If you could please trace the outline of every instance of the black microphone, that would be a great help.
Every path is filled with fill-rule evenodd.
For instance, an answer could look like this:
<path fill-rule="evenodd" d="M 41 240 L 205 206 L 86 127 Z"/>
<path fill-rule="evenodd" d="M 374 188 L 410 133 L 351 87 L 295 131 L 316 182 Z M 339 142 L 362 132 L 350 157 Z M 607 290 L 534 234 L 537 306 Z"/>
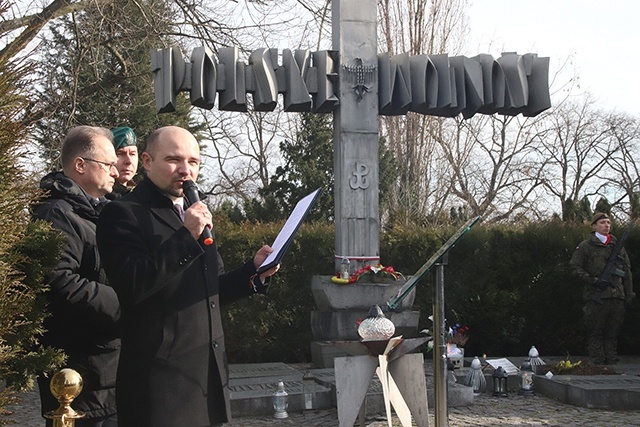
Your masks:
<path fill-rule="evenodd" d="M 186 198 L 190 205 L 191 205 L 200 200 L 199 197 L 197 188 L 195 183 L 191 180 L 188 180 L 183 183 L 183 192 Z M 213 244 L 214 240 L 213 237 L 212 232 L 209 226 L 205 226 L 205 227 L 201 235 L 202 243 L 207 246 Z"/>

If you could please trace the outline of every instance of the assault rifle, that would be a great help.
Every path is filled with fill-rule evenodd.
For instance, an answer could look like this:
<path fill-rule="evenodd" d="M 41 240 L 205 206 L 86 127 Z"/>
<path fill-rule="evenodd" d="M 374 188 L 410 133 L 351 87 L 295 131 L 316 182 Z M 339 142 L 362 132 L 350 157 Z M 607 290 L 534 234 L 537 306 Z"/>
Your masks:
<path fill-rule="evenodd" d="M 603 290 L 611 286 L 614 276 L 625 277 L 625 272 L 617 267 L 616 262 L 617 261 L 624 244 L 629 235 L 631 230 L 635 224 L 635 221 L 631 221 L 623 235 L 615 244 L 604 268 L 594 284 L 596 288 L 596 292 L 593 296 L 593 300 L 600 304 L 603 303 L 601 296 Z"/>

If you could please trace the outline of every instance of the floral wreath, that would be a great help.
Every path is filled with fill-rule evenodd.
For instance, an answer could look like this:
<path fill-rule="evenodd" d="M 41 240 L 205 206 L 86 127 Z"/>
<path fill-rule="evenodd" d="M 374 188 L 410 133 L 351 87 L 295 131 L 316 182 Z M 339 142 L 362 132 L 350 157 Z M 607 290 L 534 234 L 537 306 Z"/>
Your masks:
<path fill-rule="evenodd" d="M 331 278 L 332 282 L 342 284 L 351 284 L 361 280 L 363 278 L 373 276 L 383 279 L 392 279 L 395 281 L 405 277 L 399 272 L 395 271 L 392 266 L 384 266 L 381 264 L 376 264 L 374 265 L 367 265 L 361 268 L 356 271 L 346 279 L 341 278 L 337 275 Z"/>

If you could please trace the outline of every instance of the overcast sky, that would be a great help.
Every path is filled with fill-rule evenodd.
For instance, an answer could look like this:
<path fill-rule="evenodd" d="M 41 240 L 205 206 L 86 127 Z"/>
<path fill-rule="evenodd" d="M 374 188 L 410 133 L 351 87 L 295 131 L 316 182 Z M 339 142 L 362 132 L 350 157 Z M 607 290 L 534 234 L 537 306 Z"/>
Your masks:
<path fill-rule="evenodd" d="M 472 40 L 469 49 L 476 48 L 476 52 L 464 52 L 468 57 L 478 53 L 489 53 L 498 58 L 502 52 L 533 53 L 550 57 L 550 76 L 556 73 L 569 57 L 574 62 L 564 68 L 563 77 L 566 82 L 574 74 L 579 76 L 581 90 L 590 92 L 600 101 L 603 108 L 625 112 L 640 118 L 640 86 L 638 82 L 640 69 L 640 1 L 634 0 L 470 0 L 469 14 Z"/>

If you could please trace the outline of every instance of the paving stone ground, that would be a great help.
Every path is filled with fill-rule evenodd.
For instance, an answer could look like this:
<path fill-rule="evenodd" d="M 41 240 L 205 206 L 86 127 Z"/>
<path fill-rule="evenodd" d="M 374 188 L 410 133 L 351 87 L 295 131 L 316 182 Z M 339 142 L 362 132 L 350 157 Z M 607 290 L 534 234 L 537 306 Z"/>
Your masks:
<path fill-rule="evenodd" d="M 610 411 L 582 408 L 560 403 L 541 396 L 524 397 L 516 395 L 505 398 L 495 398 L 487 394 L 475 399 L 473 406 L 449 409 L 449 427 L 481 426 L 485 427 L 500 426 L 544 426 L 567 427 L 640 427 L 640 411 Z M 244 418 L 237 418 L 225 426 L 234 427 L 253 427 L 274 426 L 337 427 L 338 423 L 337 410 L 310 411 L 303 413 L 291 413 L 288 419 L 278 420 L 268 416 Z M 43 427 L 44 423 L 39 414 L 39 401 L 36 391 L 20 395 L 20 402 L 10 407 L 12 414 L 1 416 L 0 419 L 4 421 L 15 420 L 13 425 L 21 427 Z M 387 427 L 387 419 L 381 416 L 374 419 L 367 419 L 365 423 L 366 427 Z M 430 426 L 435 426 L 433 414 L 430 414 Z M 394 418 L 393 427 L 402 425 Z"/>
<path fill-rule="evenodd" d="M 449 409 L 449 427 L 481 426 L 485 427 L 502 426 L 540 426 L 573 427 L 585 426 L 594 427 L 640 427 L 640 411 L 627 411 L 617 412 L 580 408 L 556 402 L 541 396 L 526 397 L 518 396 L 512 396 L 508 398 L 495 398 L 488 395 L 476 399 L 473 406 Z M 276 420 L 268 417 L 260 418 L 247 418 L 237 419 L 227 425 L 232 427 L 285 426 L 338 427 L 337 411 L 333 410 L 329 410 L 298 414 L 291 414 L 289 418 L 284 420 Z M 386 418 L 380 417 L 376 419 L 368 419 L 364 425 L 368 427 L 388 427 Z M 429 421 L 430 426 L 436 426 L 432 414 Z M 393 427 L 401 426 L 400 422 L 394 418 Z"/>
<path fill-rule="evenodd" d="M 516 427 L 523 426 L 587 427 L 640 427 L 640 411 L 611 411 L 583 408 L 561 403 L 542 396 L 532 396 L 526 397 L 513 394 L 506 398 L 496 398 L 487 393 L 475 398 L 473 405 L 466 407 L 449 408 L 448 423 L 449 427 L 483 426 L 483 427 L 506 426 Z M 290 414 L 290 418 L 283 420 L 276 420 L 269 417 L 236 419 L 228 425 L 233 427 L 284 426 L 338 427 L 337 411 L 333 409 L 322 411 L 311 411 L 303 413 Z M 380 416 L 373 419 L 367 419 L 364 425 L 368 427 L 388 427 L 386 417 Z M 435 426 L 433 412 L 429 418 L 429 426 Z M 394 416 L 393 427 L 402 426 Z"/>
<path fill-rule="evenodd" d="M 474 399 L 473 406 L 450 408 L 448 415 L 449 427 L 481 426 L 485 427 L 502 426 L 520 427 L 525 426 L 587 427 L 640 427 L 640 410 L 632 411 L 612 411 L 583 408 L 561 403 L 542 396 L 525 397 L 513 394 L 506 398 L 497 398 L 488 393 Z M 289 418 L 281 420 L 275 419 L 271 416 L 236 418 L 225 426 L 234 427 L 290 426 L 303 427 L 338 427 L 337 410 L 334 408 L 320 411 L 307 411 L 303 413 L 291 413 Z M 0 422 L 14 421 L 12 425 L 22 427 L 44 427 L 44 422 L 39 413 L 39 398 L 36 390 L 19 395 L 19 402 L 9 407 L 11 413 L 0 415 Z M 385 416 L 367 419 L 364 426 L 369 427 L 388 427 Z M 430 416 L 430 427 L 435 426 L 433 412 Z M 402 426 L 394 417 L 393 422 L 394 427 Z M 640 358 L 634 358 L 634 363 L 640 364 Z M 183 427 L 189 427 L 187 423 Z"/>

